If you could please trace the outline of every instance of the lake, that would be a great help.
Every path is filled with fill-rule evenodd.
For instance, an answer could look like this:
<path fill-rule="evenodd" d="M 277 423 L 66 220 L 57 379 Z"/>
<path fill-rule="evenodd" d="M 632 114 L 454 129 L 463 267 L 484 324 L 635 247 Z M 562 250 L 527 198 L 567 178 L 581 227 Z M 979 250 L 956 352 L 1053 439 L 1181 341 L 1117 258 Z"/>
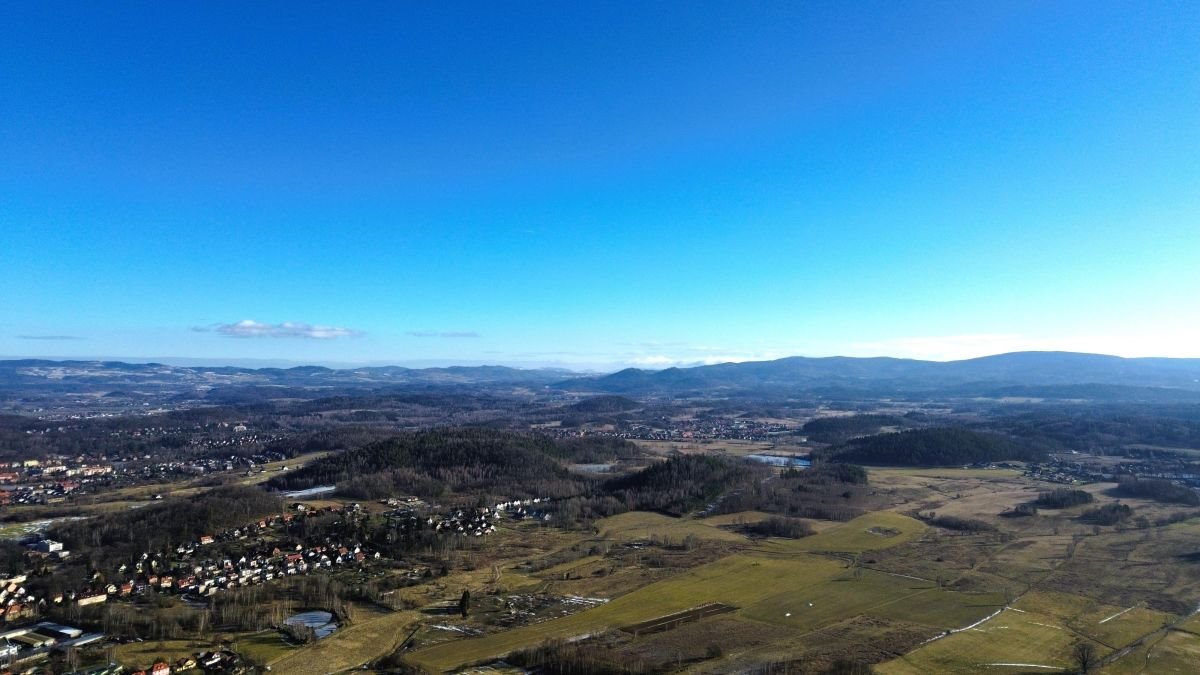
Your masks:
<path fill-rule="evenodd" d="M 807 468 L 811 466 L 811 460 L 807 457 L 788 455 L 750 454 L 745 456 L 749 460 L 774 466 L 798 468 Z"/>

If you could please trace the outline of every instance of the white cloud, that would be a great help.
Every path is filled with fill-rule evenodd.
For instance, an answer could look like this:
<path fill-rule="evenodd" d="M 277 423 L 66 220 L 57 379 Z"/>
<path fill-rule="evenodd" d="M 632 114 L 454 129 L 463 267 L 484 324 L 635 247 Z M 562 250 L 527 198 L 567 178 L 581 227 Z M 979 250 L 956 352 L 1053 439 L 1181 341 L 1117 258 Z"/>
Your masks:
<path fill-rule="evenodd" d="M 205 327 L 199 327 L 192 329 L 201 332 L 214 332 L 227 337 L 242 338 L 297 338 L 327 340 L 345 337 L 355 337 L 363 335 L 362 331 L 341 327 L 316 325 L 300 322 L 283 322 L 275 325 L 247 319 L 234 323 L 213 325 Z"/>

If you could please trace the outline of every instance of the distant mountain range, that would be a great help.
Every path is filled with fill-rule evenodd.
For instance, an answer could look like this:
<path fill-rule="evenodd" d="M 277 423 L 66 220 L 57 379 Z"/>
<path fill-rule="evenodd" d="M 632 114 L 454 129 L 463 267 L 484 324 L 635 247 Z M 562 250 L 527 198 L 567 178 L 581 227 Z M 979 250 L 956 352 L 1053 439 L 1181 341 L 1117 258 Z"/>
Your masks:
<path fill-rule="evenodd" d="M 223 366 L 207 367 L 109 361 L 62 361 L 24 359 L 20 360 L 0 360 L 0 394 L 63 394 L 68 393 L 122 395 L 144 394 L 157 395 L 171 394 L 179 398 L 207 398 L 222 401 L 245 398 L 236 394 L 257 392 L 254 398 L 269 398 L 272 390 L 278 390 L 277 397 L 341 394 L 362 390 L 378 391 L 397 388 L 446 387 L 504 388 L 523 387 L 542 387 L 563 382 L 577 375 L 571 371 L 559 369 L 525 370 L 500 366 L 454 367 L 414 369 L 394 366 L 335 369 L 318 366 L 300 366 L 288 368 L 250 368 Z"/>
<path fill-rule="evenodd" d="M 394 366 L 335 369 L 317 366 L 282 368 L 208 367 L 102 361 L 0 360 L 0 392 L 9 396 L 25 394 L 170 394 L 182 398 L 230 400 L 236 391 L 269 398 L 272 390 L 279 390 L 278 397 L 353 393 L 357 390 L 377 391 L 400 388 L 477 388 L 493 390 L 536 388 L 607 394 L 683 396 L 695 395 L 808 393 L 818 395 L 914 393 L 961 396 L 1200 401 L 1200 359 L 1132 358 L 1065 352 L 1018 352 L 965 360 L 941 362 L 891 358 L 793 357 L 770 361 L 734 363 L 650 371 L 631 368 L 603 376 L 585 376 L 562 369 L 520 369 L 501 366 L 459 366 L 416 369 Z"/>
<path fill-rule="evenodd" d="M 576 378 L 562 384 L 564 388 L 618 394 L 656 394 L 685 395 L 692 392 L 740 391 L 744 392 L 845 390 L 896 391 L 936 391 L 944 394 L 1070 398 L 1157 398 L 1165 394 L 1141 390 L 1173 390 L 1190 399 L 1192 391 L 1200 395 L 1200 359 L 1134 358 L 1067 352 L 1017 352 L 965 360 L 941 362 L 881 357 L 873 358 L 830 357 L 824 358 L 791 357 L 770 361 L 734 363 L 650 371 L 631 368 L 601 377 Z"/>

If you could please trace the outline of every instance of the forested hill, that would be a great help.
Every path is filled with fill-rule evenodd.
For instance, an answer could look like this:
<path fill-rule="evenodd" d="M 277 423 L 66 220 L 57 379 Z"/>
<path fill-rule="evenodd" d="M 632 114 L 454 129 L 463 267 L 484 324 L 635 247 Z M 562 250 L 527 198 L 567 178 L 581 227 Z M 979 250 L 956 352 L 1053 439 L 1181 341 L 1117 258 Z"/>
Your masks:
<path fill-rule="evenodd" d="M 828 449 L 823 454 L 831 460 L 873 465 L 912 466 L 959 466 L 976 463 L 1012 460 L 1021 461 L 1043 461 L 1047 454 L 1038 446 L 1022 444 L 1003 436 L 957 428 L 932 428 L 880 434 L 853 440 L 843 445 Z"/>
<path fill-rule="evenodd" d="M 1133 358 L 1065 352 L 1018 352 L 957 361 L 941 362 L 891 358 L 791 357 L 770 361 L 731 363 L 666 369 L 659 371 L 628 369 L 598 378 L 580 377 L 558 385 L 570 390 L 622 394 L 678 394 L 718 391 L 814 391 L 830 387 L 859 391 L 890 392 L 919 391 L 962 391 L 962 395 L 1003 395 L 1004 389 L 1038 387 L 1041 392 L 1057 391 L 1056 396 L 1099 396 L 1107 400 L 1154 400 L 1158 398 L 1190 400 L 1189 393 L 1200 391 L 1200 359 Z M 1066 389 L 1047 391 L 1046 387 Z"/>
<path fill-rule="evenodd" d="M 856 437 L 879 433 L 885 427 L 901 427 L 906 425 L 906 421 L 896 416 L 872 414 L 860 414 L 847 416 L 817 418 L 808 422 L 802 427 L 802 431 L 812 440 L 823 443 L 837 443 L 844 442 Z"/>
<path fill-rule="evenodd" d="M 431 430 L 401 435 L 360 448 L 325 457 L 291 473 L 274 478 L 267 484 L 270 488 L 292 490 L 332 484 L 348 496 L 367 499 L 397 494 L 437 496 L 447 491 L 494 494 L 518 497 L 559 497 L 577 494 L 582 488 L 583 479 L 569 472 L 559 460 L 572 460 L 579 455 L 587 458 L 610 457 L 629 451 L 627 442 L 598 438 L 594 444 L 585 439 L 558 442 L 546 437 L 481 428 L 455 428 Z"/>
<path fill-rule="evenodd" d="M 734 462 L 722 457 L 707 455 L 683 455 L 650 466 L 640 472 L 612 479 L 605 485 L 627 508 L 660 511 L 674 515 L 680 515 L 703 506 L 728 491 L 744 484 L 754 476 L 753 467 L 743 462 Z"/>
<path fill-rule="evenodd" d="M 203 534 L 213 534 L 223 529 L 240 526 L 264 516 L 280 513 L 285 506 L 279 497 L 252 487 L 230 486 L 182 499 L 175 499 L 149 505 L 144 508 L 110 514 L 105 517 L 61 522 L 52 530 L 51 536 L 65 543 L 69 550 L 91 549 L 95 557 L 107 560 L 128 560 L 146 552 L 170 551 L 174 546 L 195 540 Z"/>

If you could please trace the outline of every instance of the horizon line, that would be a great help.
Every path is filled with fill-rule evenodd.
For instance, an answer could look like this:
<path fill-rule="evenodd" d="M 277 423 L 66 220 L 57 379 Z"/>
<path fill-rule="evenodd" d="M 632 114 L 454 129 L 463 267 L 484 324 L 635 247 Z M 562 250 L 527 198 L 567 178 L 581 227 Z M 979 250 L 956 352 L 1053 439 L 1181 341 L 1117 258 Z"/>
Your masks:
<path fill-rule="evenodd" d="M 527 371 L 550 370 L 564 371 L 582 374 L 613 373 L 628 370 L 657 372 L 678 368 L 682 369 L 744 363 L 765 363 L 796 358 L 818 360 L 833 359 L 866 360 L 881 359 L 933 363 L 952 363 L 1019 354 L 1064 354 L 1101 357 L 1133 361 L 1138 360 L 1168 360 L 1179 361 L 1200 360 L 1200 357 L 1146 356 L 1129 357 L 1098 352 L 1080 352 L 1065 350 L 1016 350 L 958 359 L 926 359 L 885 355 L 863 356 L 838 355 L 812 356 L 798 354 L 769 359 L 752 359 L 732 360 L 713 363 L 698 362 L 666 366 L 659 368 L 633 365 L 613 366 L 608 368 L 574 367 L 564 364 L 529 365 L 520 361 L 507 361 L 499 362 L 474 359 L 416 359 L 408 361 L 300 361 L 287 359 L 212 357 L 161 356 L 155 357 L 117 356 L 18 356 L 0 355 L 0 363 L 15 361 L 43 361 L 55 363 L 121 363 L 133 365 L 164 365 L 186 368 L 236 368 L 254 370 L 318 367 L 337 371 L 370 368 L 403 368 L 411 370 L 426 370 L 458 367 L 465 368 L 501 367 Z"/>

